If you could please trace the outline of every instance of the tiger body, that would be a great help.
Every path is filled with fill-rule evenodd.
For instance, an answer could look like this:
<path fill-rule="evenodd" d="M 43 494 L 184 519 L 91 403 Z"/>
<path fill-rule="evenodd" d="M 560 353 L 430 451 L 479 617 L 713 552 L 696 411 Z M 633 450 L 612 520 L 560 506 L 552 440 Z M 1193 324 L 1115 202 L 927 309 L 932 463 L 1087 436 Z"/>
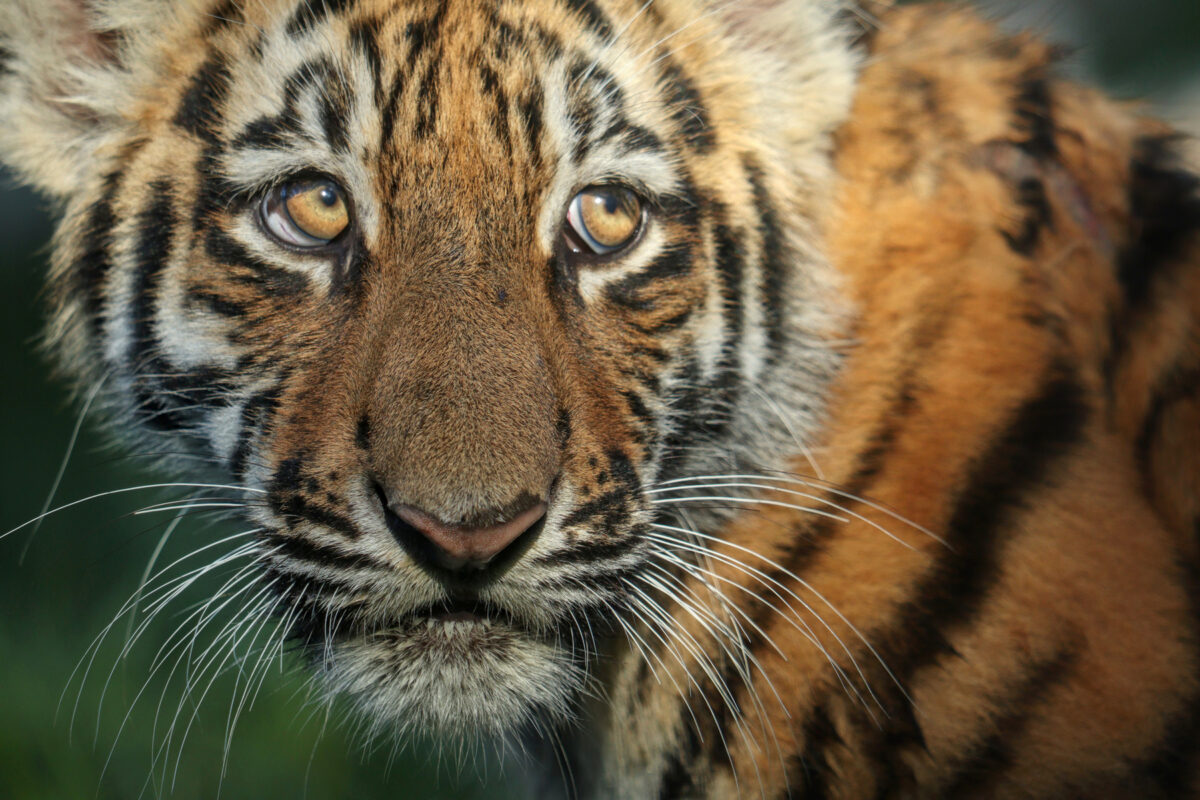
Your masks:
<path fill-rule="evenodd" d="M 291 632 L 332 692 L 347 696 L 382 728 L 420 729 L 451 737 L 530 736 L 544 741 L 546 769 L 535 794 L 578 793 L 582 797 L 1183 797 L 1197 794 L 1200 743 L 1200 201 L 1195 182 L 1174 156 L 1172 132 L 1130 109 L 1053 76 L 1054 52 L 1032 37 L 1006 37 L 967 12 L 936 5 L 888 11 L 870 32 L 845 20 L 846 8 L 818 2 L 185 2 L 168 12 L 129 0 L 110 2 L 94 18 L 70 3 L 42 12 L 20 4 L 1 23 L 0 108 L 13 122 L 0 138 L 5 160 L 61 204 L 49 338 L 66 371 L 80 387 L 98 386 L 110 416 L 129 435 L 184 454 L 165 458 L 168 468 L 224 477 L 247 489 L 244 513 L 258 528 L 252 553 Z M 331 175 L 349 199 L 351 224 L 336 250 L 305 251 L 272 243 L 255 218 L 258 197 L 289 175 Z M 430 563 L 392 506 L 417 509 L 461 530 L 492 530 L 541 503 L 546 513 L 479 578 Z M 560 246 L 563 210 L 586 187 L 614 181 L 645 199 L 643 226 L 615 256 L 576 258 Z M 12 36 L 73 7 L 78 26 Z M 73 72 L 45 54 L 72 52 Z"/>

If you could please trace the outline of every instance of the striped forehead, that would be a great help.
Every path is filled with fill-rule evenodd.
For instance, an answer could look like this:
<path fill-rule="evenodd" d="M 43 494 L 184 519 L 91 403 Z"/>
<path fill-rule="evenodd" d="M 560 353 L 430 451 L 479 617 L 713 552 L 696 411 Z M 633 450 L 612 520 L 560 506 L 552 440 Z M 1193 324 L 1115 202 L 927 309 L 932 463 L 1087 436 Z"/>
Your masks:
<path fill-rule="evenodd" d="M 310 0 L 273 20 L 238 58 L 225 105 L 225 150 L 221 163 L 226 177 L 242 191 L 253 192 L 300 171 L 336 173 L 355 197 L 377 200 L 359 205 L 359 221 L 369 239 L 378 235 L 386 205 L 454 189 L 455 181 L 520 189 L 524 197 L 540 196 L 539 236 L 546 250 L 556 238 L 559 212 L 574 191 L 588 184 L 616 180 L 632 183 L 651 194 L 671 194 L 680 184 L 677 149 L 671 145 L 669 99 L 661 97 L 662 72 L 653 44 L 658 35 L 636 30 L 646 18 L 635 4 L 614 18 L 586 0 L 549 0 L 529 4 L 468 0 L 422 3 Z"/>

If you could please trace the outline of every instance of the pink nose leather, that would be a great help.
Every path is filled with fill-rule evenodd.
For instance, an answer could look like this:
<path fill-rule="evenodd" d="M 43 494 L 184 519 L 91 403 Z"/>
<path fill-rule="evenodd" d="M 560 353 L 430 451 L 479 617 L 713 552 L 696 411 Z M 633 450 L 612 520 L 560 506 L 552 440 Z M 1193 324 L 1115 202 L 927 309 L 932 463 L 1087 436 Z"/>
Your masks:
<path fill-rule="evenodd" d="M 540 519 L 546 513 L 546 503 L 540 502 L 505 522 L 485 527 L 464 527 L 449 525 L 411 506 L 395 506 L 392 510 L 398 517 L 421 533 L 439 552 L 441 565 L 448 569 L 459 569 L 469 564 L 480 567 L 494 558 Z"/>

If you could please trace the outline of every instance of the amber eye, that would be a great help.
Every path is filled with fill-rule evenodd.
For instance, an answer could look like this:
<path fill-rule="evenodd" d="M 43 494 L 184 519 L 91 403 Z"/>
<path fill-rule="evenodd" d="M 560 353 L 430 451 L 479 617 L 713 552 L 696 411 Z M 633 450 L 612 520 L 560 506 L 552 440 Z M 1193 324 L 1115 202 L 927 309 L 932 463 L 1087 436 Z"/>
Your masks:
<path fill-rule="evenodd" d="M 264 199 L 262 210 L 263 220 L 268 230 L 281 241 L 294 246 L 314 248 L 326 245 L 339 236 L 349 226 L 349 211 L 341 189 L 329 179 L 317 179 L 283 184 L 270 192 Z"/>
<path fill-rule="evenodd" d="M 588 253 L 603 255 L 615 253 L 633 242 L 642 227 L 644 216 L 642 201 L 634 192 L 619 186 L 592 186 L 578 193 L 569 204 L 564 232 L 565 243 L 572 253 Z"/>

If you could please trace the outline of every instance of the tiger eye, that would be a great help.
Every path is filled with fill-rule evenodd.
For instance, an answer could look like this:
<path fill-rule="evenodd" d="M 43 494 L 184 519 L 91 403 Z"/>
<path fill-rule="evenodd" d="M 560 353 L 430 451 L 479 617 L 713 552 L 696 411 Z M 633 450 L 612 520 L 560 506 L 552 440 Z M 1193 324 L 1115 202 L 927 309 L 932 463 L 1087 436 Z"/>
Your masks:
<path fill-rule="evenodd" d="M 349 225 L 349 213 L 341 192 L 337 186 L 327 181 L 294 185 L 286 188 L 284 204 L 291 221 L 300 232 L 313 239 L 327 242 L 337 237 Z"/>
<path fill-rule="evenodd" d="M 640 229 L 643 221 L 643 211 L 641 199 L 633 192 L 620 186 L 595 186 L 584 190 L 575 196 L 568 209 L 567 232 L 568 245 L 576 252 L 582 252 L 584 248 L 598 255 L 610 254 L 630 244 Z"/>

